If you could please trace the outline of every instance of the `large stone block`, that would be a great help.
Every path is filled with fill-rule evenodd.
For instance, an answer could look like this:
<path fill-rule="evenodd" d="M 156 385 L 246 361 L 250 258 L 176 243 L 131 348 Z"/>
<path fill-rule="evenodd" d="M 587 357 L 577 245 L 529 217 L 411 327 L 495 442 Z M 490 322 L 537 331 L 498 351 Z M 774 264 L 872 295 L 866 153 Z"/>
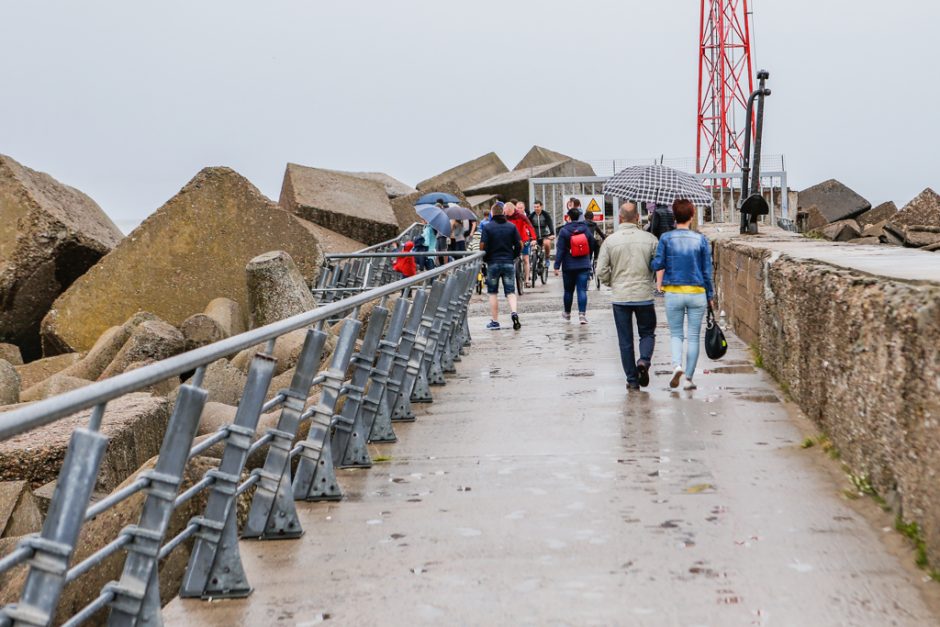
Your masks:
<path fill-rule="evenodd" d="M 593 174 L 593 170 L 588 174 L 581 163 L 571 159 L 567 159 L 500 174 L 480 183 L 464 189 L 465 193 L 472 195 L 493 194 L 501 196 L 505 201 L 514 198 L 524 201 L 530 208 L 534 199 L 529 199 L 529 178 L 589 176 Z M 564 206 L 564 200 L 560 197 L 555 201 L 557 206 Z M 552 199 L 541 199 L 551 207 Z"/>
<path fill-rule="evenodd" d="M 16 537 L 40 531 L 43 520 L 38 504 L 25 481 L 0 481 L 0 537 Z"/>
<path fill-rule="evenodd" d="M 403 230 L 419 220 L 419 219 L 414 207 L 416 201 L 426 192 L 415 192 L 415 193 L 397 198 L 391 201 L 392 207 L 396 217 L 399 229 Z M 443 183 L 433 191 L 452 194 L 460 199 L 460 204 L 468 207 L 470 206 L 466 198 L 456 183 L 451 182 L 449 183 Z"/>
<path fill-rule="evenodd" d="M 15 366 L 23 365 L 23 361 L 21 352 L 18 346 L 7 343 L 0 343 L 0 359 L 4 360 Z"/>
<path fill-rule="evenodd" d="M 398 226 L 384 187 L 382 183 L 328 170 L 289 163 L 286 168 L 280 196 L 280 205 L 286 210 L 314 223 L 343 235 L 368 244 L 374 244 L 395 237 L 398 233 Z M 272 245 L 271 249 L 280 248 Z"/>
<path fill-rule="evenodd" d="M 97 480 L 97 489 L 110 491 L 159 451 L 169 415 L 168 403 L 165 399 L 142 393 L 132 393 L 109 402 L 102 422 L 101 433 L 110 438 Z M 21 434 L 0 442 L 0 480 L 24 480 L 37 487 L 57 478 L 74 428 L 87 427 L 92 410 L 85 410 L 72 416 Z"/>
<path fill-rule="evenodd" d="M 382 184 L 389 199 L 392 199 L 411 194 L 418 190 L 397 179 L 385 173 L 379 172 L 354 172 L 335 170 L 327 170 L 340 174 L 377 182 Z"/>
<path fill-rule="evenodd" d="M 107 328 L 121 324 L 136 311 L 146 310 L 176 327 L 216 296 L 230 298 L 247 311 L 247 290 L 242 273 L 248 260 L 265 251 L 279 248 L 290 253 L 308 282 L 316 281 L 323 256 L 317 237 L 309 223 L 284 211 L 260 193 L 248 180 L 229 168 L 205 168 L 175 196 L 148 218 L 109 254 L 58 298 L 43 322 L 43 341 L 48 353 L 87 350 Z"/>
<path fill-rule="evenodd" d="M 264 253 L 250 260 L 245 268 L 249 298 L 249 319 L 251 328 L 257 328 L 316 308 L 316 302 L 310 290 L 289 254 L 279 250 Z"/>
<path fill-rule="evenodd" d="M 460 190 L 465 190 L 499 174 L 508 172 L 508 168 L 495 153 L 495 151 L 456 166 L 417 184 L 417 189 L 423 192 L 443 191 L 441 187 L 449 183 L 454 183 Z"/>
<path fill-rule="evenodd" d="M 43 400 L 90 385 L 92 381 L 86 380 L 61 373 L 57 373 L 23 391 L 20 397 L 20 402 L 31 402 Z"/>
<path fill-rule="evenodd" d="M 80 360 L 81 355 L 77 353 L 66 353 L 61 355 L 40 359 L 21 366 L 15 366 L 21 380 L 22 389 L 25 390 L 75 364 Z"/>
<path fill-rule="evenodd" d="M 889 224 L 893 226 L 929 226 L 940 227 L 940 196 L 932 188 L 927 188 L 911 201 L 889 220 Z"/>
<path fill-rule="evenodd" d="M 827 225 L 815 232 L 827 240 L 843 242 L 858 238 L 861 234 L 861 230 L 858 224 L 855 220 L 848 219 L 838 221 Z"/>
<path fill-rule="evenodd" d="M 138 325 L 133 331 L 127 341 L 111 362 L 100 375 L 99 379 L 106 379 L 125 372 L 133 364 L 139 362 L 158 361 L 175 355 L 183 351 L 185 346 L 185 339 L 181 332 L 171 325 L 160 320 L 148 320 Z"/>
<path fill-rule="evenodd" d="M 815 206 L 829 223 L 847 219 L 854 218 L 870 210 L 871 206 L 870 202 L 840 182 L 834 179 L 830 179 L 799 192 L 799 208 L 807 208 Z"/>
<path fill-rule="evenodd" d="M 21 380 L 14 366 L 5 360 L 0 359 L 0 406 L 14 404 L 20 402 L 21 392 Z"/>
<path fill-rule="evenodd" d="M 857 221 L 863 228 L 868 226 L 877 224 L 891 219 L 897 214 L 898 210 L 894 202 L 887 201 L 858 216 Z"/>
<path fill-rule="evenodd" d="M 530 168 L 542 166 L 554 163 L 569 161 L 573 162 L 573 169 L 578 173 L 571 176 L 595 176 L 596 174 L 592 166 L 585 162 L 577 160 L 567 155 L 536 145 L 534 145 L 526 154 L 523 158 L 513 169 L 513 171 L 524 170 Z"/>
<path fill-rule="evenodd" d="M 121 232 L 93 200 L 81 192 L 57 181 L 49 175 L 26 168 L 9 157 L 0 154 L 0 340 L 13 343 L 20 347 L 27 361 L 41 357 L 40 324 L 55 299 L 122 239 Z"/>

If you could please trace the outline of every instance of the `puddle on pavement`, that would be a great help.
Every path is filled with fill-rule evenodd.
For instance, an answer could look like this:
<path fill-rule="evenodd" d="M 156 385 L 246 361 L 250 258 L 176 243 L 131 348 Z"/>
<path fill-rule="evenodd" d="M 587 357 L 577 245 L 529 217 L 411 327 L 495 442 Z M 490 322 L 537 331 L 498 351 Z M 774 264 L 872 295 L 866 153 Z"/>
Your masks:
<path fill-rule="evenodd" d="M 561 375 L 564 377 L 591 377 L 595 376 L 594 370 L 581 370 L 573 369 L 566 371 Z"/>
<path fill-rule="evenodd" d="M 740 395 L 734 395 L 742 400 L 759 403 L 781 403 L 780 399 L 775 394 L 742 394 Z"/>
<path fill-rule="evenodd" d="M 714 374 L 752 374 L 758 372 L 753 365 L 727 365 L 725 366 L 721 366 L 710 369 L 708 372 Z"/>

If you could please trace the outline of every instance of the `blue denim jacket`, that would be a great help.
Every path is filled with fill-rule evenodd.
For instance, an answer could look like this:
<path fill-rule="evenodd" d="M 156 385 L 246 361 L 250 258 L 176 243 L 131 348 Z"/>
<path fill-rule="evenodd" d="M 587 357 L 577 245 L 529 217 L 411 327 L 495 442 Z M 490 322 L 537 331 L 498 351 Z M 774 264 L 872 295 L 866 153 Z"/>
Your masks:
<path fill-rule="evenodd" d="M 713 274 L 710 244 L 704 235 L 687 229 L 677 229 L 663 234 L 660 238 L 656 254 L 651 263 L 652 271 L 665 270 L 662 285 L 677 286 L 695 286 L 705 288 L 708 300 L 714 299 Z"/>

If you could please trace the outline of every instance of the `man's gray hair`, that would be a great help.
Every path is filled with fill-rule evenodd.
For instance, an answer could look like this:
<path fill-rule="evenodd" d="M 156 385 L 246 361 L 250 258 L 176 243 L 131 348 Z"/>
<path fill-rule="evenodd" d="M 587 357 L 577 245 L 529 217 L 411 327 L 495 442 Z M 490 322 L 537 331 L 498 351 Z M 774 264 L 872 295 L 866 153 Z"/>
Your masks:
<path fill-rule="evenodd" d="M 623 203 L 620 208 L 619 218 L 621 223 L 637 223 L 639 219 L 639 212 L 636 203 L 628 201 Z"/>

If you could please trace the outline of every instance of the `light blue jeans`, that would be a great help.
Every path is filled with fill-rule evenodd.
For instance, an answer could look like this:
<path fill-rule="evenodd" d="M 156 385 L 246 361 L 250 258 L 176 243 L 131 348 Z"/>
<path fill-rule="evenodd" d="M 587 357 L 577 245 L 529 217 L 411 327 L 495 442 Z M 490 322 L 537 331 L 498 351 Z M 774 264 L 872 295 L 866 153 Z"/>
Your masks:
<path fill-rule="evenodd" d="M 684 294 L 665 292 L 665 308 L 671 336 L 671 347 L 673 367 L 682 365 L 683 340 L 688 340 L 686 360 L 684 370 L 685 374 L 689 379 L 693 377 L 697 362 L 700 348 L 700 342 L 701 324 L 707 310 L 707 298 L 705 293 L 693 294 Z M 685 320 L 688 316 L 687 332 L 685 326 Z"/>

